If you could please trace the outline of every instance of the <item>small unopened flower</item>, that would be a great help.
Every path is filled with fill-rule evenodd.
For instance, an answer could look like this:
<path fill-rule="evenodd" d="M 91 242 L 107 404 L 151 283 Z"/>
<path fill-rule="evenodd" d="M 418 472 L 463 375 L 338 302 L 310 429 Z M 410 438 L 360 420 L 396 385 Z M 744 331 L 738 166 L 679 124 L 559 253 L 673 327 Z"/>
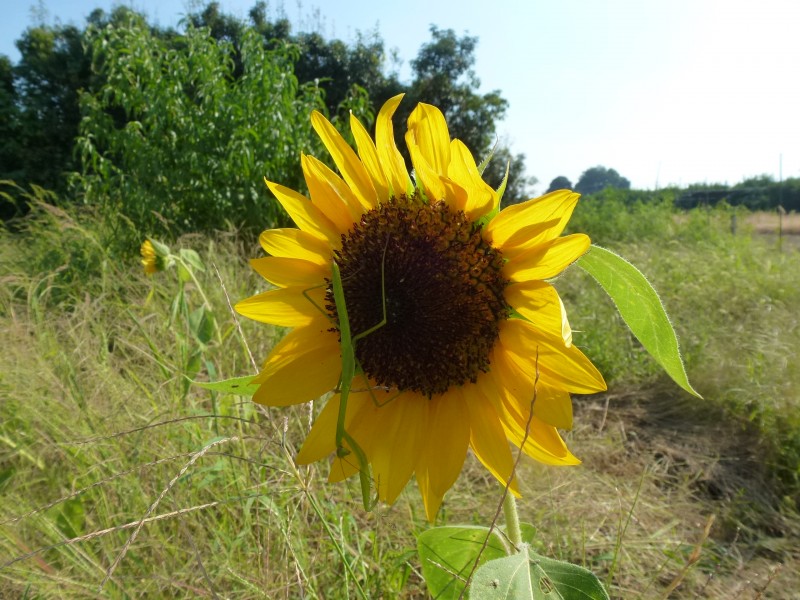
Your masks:
<path fill-rule="evenodd" d="M 146 274 L 151 275 L 157 272 L 165 270 L 166 266 L 166 258 L 169 254 L 169 249 L 162 244 L 146 239 L 142 244 L 140 250 L 142 258 L 141 262 Z"/>

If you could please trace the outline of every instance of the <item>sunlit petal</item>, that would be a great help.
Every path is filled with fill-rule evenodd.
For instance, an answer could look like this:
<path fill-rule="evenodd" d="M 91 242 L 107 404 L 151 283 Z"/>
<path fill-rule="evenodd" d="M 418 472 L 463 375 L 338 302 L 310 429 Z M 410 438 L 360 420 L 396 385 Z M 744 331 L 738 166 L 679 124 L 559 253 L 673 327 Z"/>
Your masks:
<path fill-rule="evenodd" d="M 324 239 L 298 229 L 290 228 L 266 230 L 260 234 L 259 241 L 264 250 L 273 256 L 307 260 L 316 264 L 324 265 L 329 264 L 331 260 L 332 250 L 330 246 Z"/>
<path fill-rule="evenodd" d="M 503 269 L 504 275 L 512 281 L 540 280 L 554 277 L 579 258 L 588 250 L 591 244 L 590 239 L 585 234 L 572 234 L 534 247 L 510 259 Z"/>
<path fill-rule="evenodd" d="M 412 112 L 409 118 L 407 140 L 411 139 L 413 144 L 418 148 L 428 164 L 437 174 L 446 175 L 450 161 L 450 134 L 444 116 L 438 108 L 428 104 L 420 103 Z"/>
<path fill-rule="evenodd" d="M 286 335 L 270 354 L 261 371 L 252 382 L 260 384 L 253 398 L 256 402 L 273 406 L 286 406 L 310 401 L 333 389 L 339 380 L 341 368 L 337 336 L 326 330 L 330 327 L 327 321 L 320 319 L 308 326 L 296 328 Z"/>
<path fill-rule="evenodd" d="M 333 222 L 329 219 L 307 198 L 291 189 L 276 183 L 271 182 L 265 179 L 266 184 L 298 227 L 302 230 L 318 237 L 326 239 L 335 248 L 339 242 L 341 234 Z"/>
<path fill-rule="evenodd" d="M 267 291 L 237 303 L 234 308 L 241 315 L 260 322 L 286 327 L 298 327 L 307 326 L 324 314 L 325 292 L 323 287 L 308 288 L 304 286 L 283 288 Z"/>
<path fill-rule="evenodd" d="M 324 280 L 330 273 L 330 268 L 326 265 L 321 265 L 301 259 L 269 256 L 250 260 L 250 263 L 254 270 L 272 284 L 281 287 L 297 286 L 306 289 L 316 286 L 324 286 Z"/>
<path fill-rule="evenodd" d="M 377 195 L 376 199 L 386 199 L 390 197 L 392 193 L 374 142 L 367 131 L 357 118 L 351 112 L 350 119 L 351 128 L 358 150 L 359 156 L 372 181 L 372 183 Z"/>
<path fill-rule="evenodd" d="M 553 286 L 543 281 L 534 280 L 513 283 L 506 288 L 505 295 L 507 302 L 521 315 L 527 319 L 538 328 L 556 335 L 561 335 L 567 345 L 571 344 L 572 334 L 561 299 Z"/>
<path fill-rule="evenodd" d="M 343 177 L 364 208 L 369 209 L 375 206 L 382 199 L 377 198 L 376 192 L 369 175 L 356 154 L 330 122 L 320 112 L 314 111 L 311 116 L 312 125 L 326 147 Z"/>
<path fill-rule="evenodd" d="M 376 149 L 390 188 L 391 195 L 398 197 L 404 194 L 411 194 L 413 187 L 404 160 L 395 143 L 392 117 L 404 95 L 400 94 L 388 100 L 380 110 L 376 120 Z"/>
<path fill-rule="evenodd" d="M 588 394 L 603 391 L 607 388 L 602 376 L 587 357 L 575 345 L 567 347 L 562 338 L 539 330 L 531 324 L 521 319 L 510 319 L 500 326 L 500 341 L 508 356 L 528 372 L 538 369 L 544 382 L 549 385 L 575 393 Z"/>
<path fill-rule="evenodd" d="M 343 179 L 337 175 L 322 162 L 313 157 L 302 155 L 301 161 L 312 202 L 331 220 L 341 233 L 348 231 L 359 218 L 363 211 L 361 204 Z"/>
<path fill-rule="evenodd" d="M 552 240 L 561 235 L 581 195 L 567 190 L 558 190 L 540 197 L 506 207 L 485 227 L 485 237 L 493 246 L 502 250 L 507 257 L 513 256 L 520 251 Z"/>
<path fill-rule="evenodd" d="M 464 403 L 469 413 L 470 431 L 470 444 L 473 451 L 482 464 L 495 476 L 502 485 L 506 485 L 511 477 L 514 467 L 514 462 L 507 439 L 498 415 L 493 403 L 484 396 L 479 386 L 468 386 L 464 392 Z M 518 487 L 516 477 L 512 482 L 510 488 L 518 496 Z"/>
<path fill-rule="evenodd" d="M 422 448 L 416 470 L 417 481 L 429 521 L 433 521 L 438 511 L 445 493 L 454 483 L 463 466 L 470 438 L 470 422 L 463 415 L 465 401 L 460 388 L 455 388 L 428 403 L 428 427 L 422 443 Z"/>

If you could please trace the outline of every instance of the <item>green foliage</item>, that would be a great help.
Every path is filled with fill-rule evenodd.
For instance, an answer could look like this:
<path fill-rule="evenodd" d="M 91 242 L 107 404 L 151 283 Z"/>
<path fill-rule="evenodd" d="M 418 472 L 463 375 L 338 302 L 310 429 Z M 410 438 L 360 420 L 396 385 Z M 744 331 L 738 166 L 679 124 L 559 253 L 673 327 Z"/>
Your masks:
<path fill-rule="evenodd" d="M 421 597 L 426 593 L 411 534 L 425 527 L 421 499 L 411 485 L 394 506 L 363 514 L 357 480 L 326 485 L 327 466 L 316 464 L 298 471 L 291 458 L 308 432 L 309 410 L 289 408 L 280 417 L 241 399 L 241 388 L 206 390 L 191 385 L 184 397 L 185 367 L 195 339 L 208 341 L 197 378 L 219 380 L 254 372 L 244 340 L 256 356 L 265 356 L 281 333 L 247 321 L 240 336 L 214 269 L 194 272 L 212 307 L 220 338 L 172 316 L 177 280 L 163 273 L 145 277 L 135 251 L 122 261 L 110 259 L 102 247 L 106 224 L 95 215 L 54 208 L 52 196 L 27 219 L 0 236 L 0 325 L 5 346 L 0 356 L 0 528 L 0 597 L 81 597 L 93 593 L 140 520 L 174 477 L 186 469 L 164 496 L 101 594 L 108 598 L 227 594 L 232 597 L 277 597 L 301 585 L 308 597 L 353 598 L 357 583 L 369 597 Z M 657 597 L 692 552 L 701 514 L 724 514 L 736 528 L 733 497 L 712 503 L 702 492 L 709 456 L 679 455 L 701 463 L 701 471 L 674 472 L 682 467 L 660 454 L 671 426 L 647 429 L 624 415 L 632 407 L 618 396 L 644 396 L 659 388 L 659 369 L 627 331 L 604 292 L 577 268 L 555 281 L 565 300 L 577 343 L 609 376 L 612 392 L 606 428 L 598 432 L 601 404 L 578 398 L 579 426 L 567 441 L 585 465 L 575 469 L 554 469 L 520 461 L 523 519 L 537 522 L 537 553 L 579 563 L 602 575 L 619 542 L 622 557 L 608 588 L 614 597 Z M 709 405 L 726 407 L 733 424 L 762 432 L 751 452 L 774 479 L 764 481 L 762 493 L 786 494 L 786 507 L 797 499 L 800 440 L 797 404 L 800 375 L 794 353 L 798 330 L 800 256 L 742 235 L 731 236 L 725 210 L 668 213 L 671 234 L 626 241 L 605 240 L 645 271 L 661 293 L 683 345 L 690 378 L 706 400 L 680 407 L 684 413 Z M 771 563 L 757 557 L 743 567 L 737 556 L 767 552 L 776 560 L 793 560 L 798 519 L 788 510 L 745 522 L 732 557 L 730 540 L 715 529 L 703 549 L 696 577 L 686 577 L 681 594 L 708 593 L 708 573 L 714 573 L 718 598 L 746 589 L 754 571 L 768 576 Z M 173 248 L 195 249 L 205 265 L 215 264 L 232 300 L 246 297 L 262 282 L 245 264 L 254 251 L 230 232 L 182 238 Z M 472 456 L 443 506 L 442 522 L 487 521 L 497 508 L 496 484 Z M 615 523 L 614 512 L 628 502 L 646 464 L 645 488 L 624 540 Z M 797 571 L 790 561 L 769 592 L 791 598 Z M 632 202 L 620 222 L 655 217 L 651 204 Z M 682 430 L 686 443 L 710 437 L 699 425 Z M 185 284 L 190 314 L 198 309 L 197 285 Z M 657 456 L 650 455 L 646 435 L 658 431 Z M 659 405 L 675 405 L 681 398 L 668 394 Z M 768 539 L 759 527 L 778 528 Z M 354 574 L 342 576 L 348 562 Z M 65 544 L 71 532 L 81 537 Z"/>
<path fill-rule="evenodd" d="M 547 193 L 558 190 L 563 189 L 572 189 L 573 187 L 572 183 L 567 177 L 563 176 L 558 176 L 551 181 L 546 192 Z"/>
<path fill-rule="evenodd" d="M 645 272 L 658 291 L 674 321 L 690 381 L 705 400 L 701 405 L 715 406 L 761 433 L 763 459 L 778 489 L 800 503 L 800 434 L 800 422 L 795 405 L 800 389 L 800 369 L 791 358 L 800 325 L 794 308 L 800 300 L 800 254 L 795 250 L 779 253 L 773 242 L 752 237 L 745 229 L 746 211 L 722 205 L 683 212 L 671 209 L 665 197 L 661 202 L 623 201 L 630 192 L 606 190 L 603 194 L 580 201 L 569 228 L 588 232 L 594 242 L 614 248 Z M 557 281 L 579 343 L 602 372 L 613 388 L 624 384 L 652 385 L 660 372 L 643 348 L 627 331 L 617 311 L 588 278 L 575 269 Z M 736 215 L 740 222 L 736 235 L 732 231 L 731 220 Z"/>
<path fill-rule="evenodd" d="M 501 532 L 495 529 L 491 531 L 487 527 L 477 526 L 445 526 L 428 529 L 417 536 L 417 547 L 421 563 L 422 572 L 431 596 L 445 600 L 456 600 L 461 597 L 465 587 L 465 583 L 474 566 L 480 566 L 489 561 L 508 556 L 508 547 Z"/>
<path fill-rule="evenodd" d="M 20 62 L 12 68 L 5 56 L 0 64 L 0 74 L 2 86 L 0 93 L 0 108 L 2 112 L 0 136 L 3 140 L 3 148 L 0 152 L 0 179 L 14 179 L 25 188 L 32 183 L 62 193 L 66 188 L 66 174 L 76 166 L 71 150 L 80 119 L 78 100 L 79 89 L 90 87 L 91 79 L 89 61 L 82 48 L 82 32 L 73 26 L 57 25 L 52 27 L 43 25 L 27 29 L 16 43 L 21 55 Z"/>
<path fill-rule="evenodd" d="M 489 599 L 532 599 L 599 600 L 609 598 L 598 579 L 590 572 L 582 567 L 536 554 L 524 543 L 517 552 L 510 547 L 504 533 L 496 529 L 476 526 L 446 526 L 429 529 L 418 536 L 417 543 L 423 573 L 430 595 L 436 598 L 455 600 L 462 597 L 467 579 L 474 573 L 469 589 L 468 598 Z M 535 531 L 531 525 L 525 525 L 526 534 Z"/>
<path fill-rule="evenodd" d="M 695 234 L 695 230 L 689 230 L 680 227 L 671 202 L 675 191 L 667 189 L 656 192 L 642 192 L 635 190 L 622 190 L 614 188 L 608 188 L 588 197 L 582 197 L 569 223 L 569 231 L 587 233 L 595 244 L 607 246 L 644 239 L 672 239 L 679 235 Z"/>
<path fill-rule="evenodd" d="M 0 230 L 16 243 L 13 247 L 3 246 L 6 256 L 0 256 L 0 263 L 5 263 L 9 270 L 5 284 L 9 292 L 15 297 L 41 298 L 57 304 L 80 301 L 80 294 L 75 295 L 76 287 L 84 286 L 85 293 L 107 291 L 113 283 L 108 277 L 111 267 L 104 247 L 109 234 L 96 212 L 90 209 L 71 211 L 61 207 L 62 202 L 54 193 L 34 185 L 28 191 L 10 181 L 0 181 L 0 196 L 7 202 L 18 199 L 26 204 L 25 215 L 9 221 Z M 30 276 L 42 278 L 34 289 L 29 287 Z"/>
<path fill-rule="evenodd" d="M 612 299 L 620 315 L 636 338 L 672 379 L 687 392 L 699 396 L 689 383 L 680 353 L 676 336 L 668 317 L 657 294 L 645 277 L 638 269 L 621 257 L 608 250 L 593 245 L 589 252 L 582 257 L 577 264 L 594 278 Z"/>
<path fill-rule="evenodd" d="M 297 190 L 304 187 L 296 155 L 321 148 L 309 129 L 308 114 L 312 108 L 322 109 L 336 126 L 346 132 L 350 110 L 369 127 L 384 100 L 403 91 L 408 95 L 395 118 L 400 127 L 418 101 L 439 105 L 446 115 L 452 136 L 464 140 L 479 162 L 494 149 L 495 157 L 484 174 L 491 186 L 499 187 L 510 164 L 505 203 L 527 200 L 535 178 L 524 175 L 524 156 L 496 143 L 496 126 L 508 106 L 498 91 L 478 94 L 479 81 L 473 70 L 477 38 L 431 27 L 432 40 L 419 49 L 410 83 L 398 80 L 378 32 L 358 33 L 350 44 L 312 32 L 293 33 L 291 23 L 282 14 L 272 18 L 264 2 L 255 2 L 246 21 L 223 12 L 216 1 L 188 14 L 184 34 L 150 25 L 143 16 L 123 6 L 107 14 L 98 8 L 88 18 L 86 27 L 43 25 L 27 30 L 17 43 L 23 58 L 15 67 L 4 57 L 0 64 L 0 132 L 7 142 L 0 151 L 0 179 L 14 179 L 24 187 L 31 183 L 55 190 L 61 197 L 99 206 L 120 225 L 147 234 L 215 229 L 226 219 L 237 225 L 247 222 L 258 230 L 283 218 L 261 183 L 263 175 Z M 5 204 L 0 215 L 7 220 L 26 206 L 18 200 L 15 207 Z"/>
<path fill-rule="evenodd" d="M 614 169 L 601 166 L 597 166 L 588 169 L 582 173 L 575 186 L 575 191 L 585 195 L 597 193 L 608 187 L 623 189 L 630 189 L 630 181 L 622 176 Z"/>
<path fill-rule="evenodd" d="M 425 102 L 438 107 L 445 115 L 452 135 L 459 138 L 478 156 L 486 155 L 495 142 L 495 124 L 504 117 L 508 103 L 497 90 L 481 95 L 475 92 L 481 83 L 473 69 L 478 38 L 469 36 L 457 37 L 452 29 L 440 29 L 432 25 L 430 29 L 432 40 L 421 47 L 416 58 L 411 62 L 414 78 L 409 93 L 407 110 L 411 110 L 418 102 Z"/>
<path fill-rule="evenodd" d="M 676 206 L 683 208 L 708 207 L 723 203 L 731 206 L 742 207 L 752 210 L 765 210 L 774 209 L 781 205 L 786 211 L 800 211 L 800 178 L 789 178 L 781 182 L 776 182 L 769 174 L 749 178 L 733 186 L 718 184 L 697 184 L 691 185 L 681 192 L 676 199 Z"/>
<path fill-rule="evenodd" d="M 78 146 L 84 170 L 73 182 L 87 203 L 99 206 L 106 215 L 120 215 L 132 221 L 141 233 L 154 234 L 170 231 L 207 230 L 249 222 L 260 228 L 275 226 L 284 218 L 277 203 L 269 198 L 262 180 L 264 174 L 287 186 L 303 189 L 298 155 L 316 147 L 308 116 L 312 109 L 321 107 L 318 87 L 298 85 L 292 71 L 293 50 L 288 46 L 267 52 L 256 32 L 246 32 L 242 38 L 241 55 L 243 70 L 241 77 L 234 80 L 231 44 L 216 42 L 205 29 L 190 28 L 171 44 L 155 36 L 141 19 L 133 17 L 124 24 L 91 29 L 88 33 L 95 67 L 106 81 L 96 93 L 82 96 L 84 114 Z M 122 124 L 113 116 L 123 114 Z"/>
<path fill-rule="evenodd" d="M 586 569 L 573 564 L 548 558 L 532 552 L 526 544 L 519 553 L 486 563 L 476 572 L 471 589 L 470 597 L 474 600 L 608 600 L 609 596 L 596 576 Z"/>

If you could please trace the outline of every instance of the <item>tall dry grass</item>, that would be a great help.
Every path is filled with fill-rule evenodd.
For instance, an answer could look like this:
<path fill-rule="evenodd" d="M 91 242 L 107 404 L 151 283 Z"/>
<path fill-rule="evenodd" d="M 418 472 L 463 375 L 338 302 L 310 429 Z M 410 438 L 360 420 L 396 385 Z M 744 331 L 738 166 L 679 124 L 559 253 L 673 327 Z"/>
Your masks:
<path fill-rule="evenodd" d="M 276 598 L 423 597 L 424 590 L 414 549 L 414 534 L 427 526 L 416 489 L 410 485 L 395 506 L 364 513 L 356 484 L 325 484 L 326 465 L 298 469 L 291 460 L 313 417 L 307 407 L 262 411 L 240 397 L 216 394 L 186 384 L 196 346 L 184 323 L 170 319 L 177 284 L 172 272 L 146 278 L 134 257 L 111 258 L 101 223 L 42 205 L 18 233 L 5 232 L 0 240 L 0 317 L 5 349 L 0 355 L 0 493 L 0 597 L 55 598 L 199 597 Z M 523 460 L 521 518 L 536 526 L 535 546 L 549 555 L 584 563 L 609 582 L 614 598 L 741 597 L 791 598 L 798 588 L 798 522 L 793 497 L 799 487 L 790 468 L 798 456 L 797 367 L 791 360 L 800 296 L 799 257 L 727 232 L 723 217 L 694 214 L 686 221 L 647 222 L 662 214 L 619 215 L 625 224 L 639 223 L 638 239 L 615 246 L 641 266 L 659 289 L 681 335 L 692 381 L 707 400 L 693 403 L 663 379 L 616 319 L 603 295 L 573 269 L 557 282 L 569 309 L 577 341 L 609 375 L 611 390 L 606 398 L 577 398 L 576 428 L 567 438 L 584 465 L 574 469 L 551 469 Z M 282 332 L 243 321 L 240 336 L 221 284 L 233 300 L 249 296 L 262 285 L 245 263 L 257 250 L 231 232 L 212 238 L 184 237 L 173 245 L 195 248 L 209 267 L 200 277 L 219 326 L 219 336 L 202 349 L 199 377 L 221 378 L 253 372 L 247 349 L 260 361 Z M 489 522 L 501 495 L 491 477 L 470 457 L 440 516 L 441 523 Z M 603 219 L 607 245 L 614 244 L 612 222 Z M 187 286 L 187 302 L 198 302 L 196 290 Z"/>

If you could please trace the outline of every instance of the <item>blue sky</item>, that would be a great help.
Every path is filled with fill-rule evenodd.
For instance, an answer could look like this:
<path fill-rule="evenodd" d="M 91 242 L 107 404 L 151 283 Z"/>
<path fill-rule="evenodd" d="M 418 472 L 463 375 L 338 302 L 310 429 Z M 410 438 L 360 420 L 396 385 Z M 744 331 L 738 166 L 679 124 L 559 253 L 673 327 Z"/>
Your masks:
<path fill-rule="evenodd" d="M 402 2 L 328 1 L 305 0 L 301 2 L 268 3 L 274 16 L 281 9 L 299 28 L 313 28 L 349 42 L 360 31 L 378 30 L 388 49 L 396 49 L 403 62 L 402 76 L 421 45 L 430 39 L 430 24 L 479 37 L 475 69 L 485 91 L 498 89 L 511 105 L 499 133 L 515 152 L 525 153 L 528 172 L 541 180 L 535 190 L 541 193 L 555 176 L 564 175 L 575 182 L 584 170 L 597 164 L 615 168 L 640 188 L 699 182 L 735 182 L 764 172 L 778 178 L 781 163 L 783 177 L 800 177 L 800 41 L 800 3 L 796 0 L 718 0 L 594 0 L 541 1 L 537 0 L 406 0 Z M 0 52 L 18 60 L 13 41 L 34 21 L 31 15 L 44 9 L 48 22 L 81 24 L 94 7 L 109 9 L 117 3 L 105 0 L 2 0 L 3 18 L 0 23 Z M 128 3 L 162 25 L 174 25 L 194 5 L 184 0 L 136 0 Z M 219 0 L 225 12 L 244 17 L 255 0 Z"/>

